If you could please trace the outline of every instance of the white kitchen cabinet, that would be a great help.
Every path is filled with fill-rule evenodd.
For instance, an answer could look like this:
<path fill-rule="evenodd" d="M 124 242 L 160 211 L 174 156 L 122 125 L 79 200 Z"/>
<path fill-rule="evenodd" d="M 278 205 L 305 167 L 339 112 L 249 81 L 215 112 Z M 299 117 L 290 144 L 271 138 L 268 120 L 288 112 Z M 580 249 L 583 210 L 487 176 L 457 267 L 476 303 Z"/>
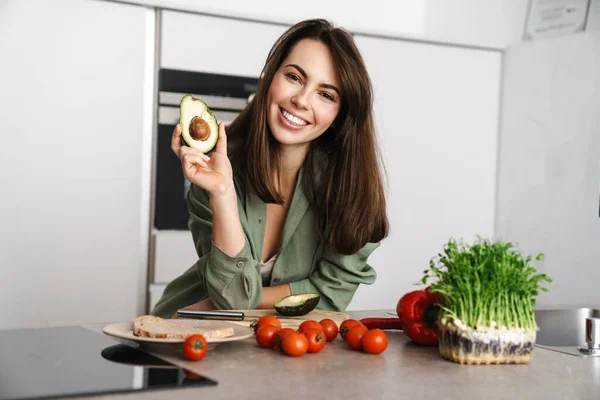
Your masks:
<path fill-rule="evenodd" d="M 439 252 L 450 237 L 472 240 L 477 235 L 491 237 L 494 231 L 497 145 L 502 54 L 497 51 L 356 36 L 357 43 L 364 57 L 374 85 L 376 122 L 387 175 L 390 235 L 372 255 L 370 261 L 378 273 L 376 283 L 370 286 L 361 286 L 348 309 L 369 309 L 394 308 L 401 294 L 417 288 L 414 284 L 419 281 L 431 258 Z"/>
<path fill-rule="evenodd" d="M 3 143 L 0 147 L 0 179 L 2 186 L 0 211 L 0 329 L 126 320 L 131 319 L 143 308 L 147 262 L 147 245 L 149 186 L 149 153 L 144 153 L 151 136 L 151 114 L 145 116 L 146 98 L 152 98 L 152 88 L 145 85 L 147 78 L 152 83 L 154 11 L 144 7 L 101 1 L 61 0 L 54 1 L 12 0 L 2 2 L 0 14 L 0 85 L 2 92 L 0 102 Z"/>
<path fill-rule="evenodd" d="M 269 51 L 279 36 L 286 30 L 287 26 L 265 23 L 171 11 L 162 11 L 161 24 L 161 68 L 174 69 L 251 77 L 259 77 Z"/>

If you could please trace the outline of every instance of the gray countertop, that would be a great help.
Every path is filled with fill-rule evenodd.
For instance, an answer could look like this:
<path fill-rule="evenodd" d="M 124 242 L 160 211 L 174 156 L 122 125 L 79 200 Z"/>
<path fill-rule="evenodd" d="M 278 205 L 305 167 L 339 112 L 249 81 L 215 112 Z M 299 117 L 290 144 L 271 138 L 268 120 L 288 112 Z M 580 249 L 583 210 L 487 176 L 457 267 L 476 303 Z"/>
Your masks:
<path fill-rule="evenodd" d="M 422 347 L 412 343 L 401 331 L 386 331 L 389 343 L 385 352 L 379 355 L 371 355 L 351 350 L 340 337 L 326 345 L 323 351 L 296 358 L 288 357 L 273 350 L 259 348 L 254 338 L 221 344 L 211 348 L 203 360 L 196 362 L 185 361 L 178 352 L 148 351 L 154 355 L 187 369 L 218 381 L 218 386 L 96 397 L 101 398 L 124 398 L 155 399 L 167 397 L 177 399 L 252 399 L 256 398 L 303 399 L 311 398 L 374 399 L 424 398 L 451 399 L 600 399 L 600 357 L 578 357 L 535 347 L 533 360 L 525 365 L 464 366 L 441 359 L 436 347 Z M 352 318 L 390 316 L 386 311 L 350 312 Z M 103 325 L 83 325 L 100 333 Z"/>

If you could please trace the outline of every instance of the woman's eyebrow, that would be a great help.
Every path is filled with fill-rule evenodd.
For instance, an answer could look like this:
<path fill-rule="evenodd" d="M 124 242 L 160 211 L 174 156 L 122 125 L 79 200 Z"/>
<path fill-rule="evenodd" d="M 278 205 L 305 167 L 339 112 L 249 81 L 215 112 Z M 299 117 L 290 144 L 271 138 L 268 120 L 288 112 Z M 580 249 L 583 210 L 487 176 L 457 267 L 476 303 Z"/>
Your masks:
<path fill-rule="evenodd" d="M 289 64 L 284 67 L 292 67 L 296 69 L 303 77 L 305 80 L 307 77 L 307 73 L 299 66 L 295 64 Z M 336 86 L 329 84 L 324 83 L 320 83 L 319 86 L 325 88 L 333 90 L 340 96 L 340 92 L 339 90 Z"/>

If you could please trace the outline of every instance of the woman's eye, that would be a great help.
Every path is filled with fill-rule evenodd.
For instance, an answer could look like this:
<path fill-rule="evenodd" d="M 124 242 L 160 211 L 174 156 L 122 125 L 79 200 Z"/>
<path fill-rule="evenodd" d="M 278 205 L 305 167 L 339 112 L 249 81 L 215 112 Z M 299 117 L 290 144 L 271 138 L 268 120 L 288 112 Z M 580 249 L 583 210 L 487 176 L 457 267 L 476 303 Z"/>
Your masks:
<path fill-rule="evenodd" d="M 291 79 L 297 82 L 300 82 L 300 78 L 296 75 L 292 73 L 288 73 L 287 76 Z"/>
<path fill-rule="evenodd" d="M 322 95 L 323 97 L 327 99 L 327 100 L 334 101 L 334 97 L 330 94 L 326 92 L 323 92 Z"/>

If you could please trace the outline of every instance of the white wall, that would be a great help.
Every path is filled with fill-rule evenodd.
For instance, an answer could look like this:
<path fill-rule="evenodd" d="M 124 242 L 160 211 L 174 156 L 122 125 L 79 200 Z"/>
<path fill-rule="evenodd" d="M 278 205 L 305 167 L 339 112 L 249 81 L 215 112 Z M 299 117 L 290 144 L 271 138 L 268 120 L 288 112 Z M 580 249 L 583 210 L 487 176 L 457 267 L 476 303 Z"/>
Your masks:
<path fill-rule="evenodd" d="M 521 42 L 525 26 L 528 8 L 530 0 L 423 0 L 425 4 L 425 11 L 423 33 L 424 37 L 441 41 L 503 48 L 507 46 Z M 586 31 L 600 30 L 600 0 L 590 0 L 588 19 Z"/>
<path fill-rule="evenodd" d="M 152 78 L 152 45 L 146 46 L 147 35 L 153 38 L 154 11 L 141 7 L 101 1 L 59 0 L 48 2 L 41 0 L 14 0 L 3 2 L 0 10 L 0 128 L 2 135 L 0 150 L 0 180 L 2 195 L 0 202 L 0 329 L 122 320 L 132 319 L 143 307 L 147 261 L 147 236 L 149 208 L 148 182 L 149 161 L 143 152 L 148 149 L 143 130 L 151 126 L 151 115 L 145 119 L 144 96 L 148 94 L 145 82 L 149 65 Z"/>
<path fill-rule="evenodd" d="M 600 0 L 590 0 L 590 5 L 587 22 L 586 31 L 600 31 Z"/>
<path fill-rule="evenodd" d="M 554 282 L 550 291 L 541 295 L 538 302 L 542 306 L 585 304 L 600 307 L 600 292 L 597 287 L 600 276 L 600 228 L 599 207 L 600 153 L 600 31 L 581 34 L 520 44 L 509 48 L 505 55 L 500 151 L 498 199 L 497 234 L 504 239 L 517 242 L 526 253 L 545 253 L 546 259 L 538 268 L 550 275 Z"/>
<path fill-rule="evenodd" d="M 529 0 L 449 0 L 424 0 L 426 4 L 424 32 L 424 36 L 451 42 L 479 45 L 483 46 L 504 47 L 508 44 L 521 41 L 524 26 L 527 8 Z"/>

